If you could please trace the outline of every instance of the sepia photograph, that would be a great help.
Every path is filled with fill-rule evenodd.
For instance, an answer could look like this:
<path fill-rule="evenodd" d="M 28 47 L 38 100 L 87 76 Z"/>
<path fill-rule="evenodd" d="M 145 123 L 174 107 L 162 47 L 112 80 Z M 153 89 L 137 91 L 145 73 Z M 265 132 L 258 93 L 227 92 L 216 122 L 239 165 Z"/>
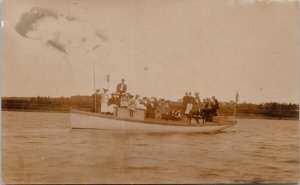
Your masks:
<path fill-rule="evenodd" d="M 3 184 L 244 184 L 274 183 L 279 184 L 298 184 L 299 177 L 299 2 L 294 0 L 63 0 L 3 0 L 2 4 L 1 107 L 1 180 Z"/>

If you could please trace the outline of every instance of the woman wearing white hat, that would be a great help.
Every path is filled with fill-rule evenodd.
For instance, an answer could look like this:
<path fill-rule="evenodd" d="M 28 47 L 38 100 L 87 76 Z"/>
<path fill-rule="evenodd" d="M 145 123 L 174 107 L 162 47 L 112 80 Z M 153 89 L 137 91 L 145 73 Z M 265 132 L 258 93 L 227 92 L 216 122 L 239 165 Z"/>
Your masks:
<path fill-rule="evenodd" d="M 108 89 L 103 89 L 103 93 L 102 91 L 100 95 L 101 97 L 101 113 L 105 113 L 109 112 L 108 107 L 109 96 L 108 93 Z"/>

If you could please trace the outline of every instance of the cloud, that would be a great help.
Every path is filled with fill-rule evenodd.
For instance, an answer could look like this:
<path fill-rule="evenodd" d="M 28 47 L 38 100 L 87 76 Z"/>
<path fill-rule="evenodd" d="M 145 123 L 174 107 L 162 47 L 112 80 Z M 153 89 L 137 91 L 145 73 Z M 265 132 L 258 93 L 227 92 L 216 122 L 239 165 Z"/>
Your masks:
<path fill-rule="evenodd" d="M 27 37 L 27 33 L 30 31 L 34 31 L 35 29 L 34 24 L 39 20 L 46 17 L 51 17 L 57 19 L 58 19 L 58 17 L 56 13 L 52 12 L 52 11 L 37 7 L 33 7 L 30 12 L 27 12 L 22 15 L 19 21 L 16 25 L 15 29 L 21 36 L 26 37 Z"/>
<path fill-rule="evenodd" d="M 106 42 L 107 40 L 108 42 L 108 37 L 103 33 L 101 32 L 103 31 L 97 30 L 96 30 L 95 34 L 97 34 L 95 35 L 101 39 Z"/>
<path fill-rule="evenodd" d="M 52 40 L 48 40 L 47 43 L 47 44 L 51 46 L 55 49 L 59 51 L 67 54 L 67 53 L 63 45 L 57 41 Z"/>
<path fill-rule="evenodd" d="M 83 20 L 75 16 L 66 14 L 66 13 L 39 7 L 33 7 L 30 11 L 23 13 L 19 21 L 15 27 L 16 32 L 25 38 L 34 40 L 40 42 L 44 45 L 49 46 L 59 52 L 66 55 L 72 55 L 77 56 L 82 54 L 86 55 L 90 53 L 98 52 L 98 48 L 104 43 L 109 41 L 108 35 L 101 29 L 94 27 L 94 24 L 90 23 L 86 20 Z"/>

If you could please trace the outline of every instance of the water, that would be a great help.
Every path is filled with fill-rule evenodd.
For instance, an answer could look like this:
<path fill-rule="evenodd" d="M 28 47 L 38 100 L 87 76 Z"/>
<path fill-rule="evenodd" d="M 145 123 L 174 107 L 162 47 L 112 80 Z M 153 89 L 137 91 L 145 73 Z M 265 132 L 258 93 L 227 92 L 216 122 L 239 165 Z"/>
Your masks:
<path fill-rule="evenodd" d="M 239 120 L 239 124 L 218 134 L 199 134 L 161 133 L 83 129 L 70 129 L 70 118 L 68 113 L 2 112 L 2 171 L 4 183 L 253 183 L 258 182 L 289 183 L 295 183 L 299 181 L 298 136 L 298 121 L 284 120 L 263 120 L 259 119 Z"/>

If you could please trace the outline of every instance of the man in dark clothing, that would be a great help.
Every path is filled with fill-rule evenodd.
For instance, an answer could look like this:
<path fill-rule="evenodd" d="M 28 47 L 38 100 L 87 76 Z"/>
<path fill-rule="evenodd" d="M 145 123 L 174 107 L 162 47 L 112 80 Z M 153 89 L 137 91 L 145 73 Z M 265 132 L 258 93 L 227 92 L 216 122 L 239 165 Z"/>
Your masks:
<path fill-rule="evenodd" d="M 216 96 L 212 96 L 212 112 L 213 116 L 217 116 L 217 110 L 219 109 L 219 105 L 218 100 L 214 97 Z"/>
<path fill-rule="evenodd" d="M 153 120 L 154 116 L 154 113 L 153 108 L 151 104 L 150 100 L 147 100 L 147 102 L 145 106 L 146 106 L 146 118 L 152 118 Z"/>
<path fill-rule="evenodd" d="M 119 106 L 120 106 L 120 98 L 118 97 L 118 93 L 111 93 L 112 97 L 110 98 L 108 103 L 109 105 L 113 104 Z"/>
<path fill-rule="evenodd" d="M 95 112 L 101 112 L 101 108 L 100 106 L 101 102 L 99 101 L 101 101 L 99 91 L 100 93 L 100 89 L 98 89 L 94 92 L 96 93 L 93 93 L 92 98 L 93 96 L 93 104 L 92 108 L 93 106 L 92 111 Z"/>
<path fill-rule="evenodd" d="M 126 93 L 127 89 L 127 85 L 125 84 L 125 80 L 123 79 L 122 78 L 121 83 L 120 82 L 117 86 L 117 91 L 119 94 L 120 96 L 122 93 Z"/>
<path fill-rule="evenodd" d="M 186 92 L 182 100 L 183 101 L 182 106 L 182 112 L 185 112 L 187 105 L 189 97 L 188 99 L 188 93 Z"/>
<path fill-rule="evenodd" d="M 211 122 L 212 120 L 213 115 L 212 112 L 212 101 L 208 98 L 207 98 L 203 100 L 203 114 L 205 118 L 205 122 Z"/>
<path fill-rule="evenodd" d="M 201 112 L 202 106 L 201 101 L 199 95 L 199 94 L 197 91 L 195 94 L 195 97 L 190 97 L 193 99 L 189 100 L 193 103 L 192 111 L 191 109 L 189 117 L 190 117 L 190 123 L 192 119 L 192 118 L 196 118 L 197 123 L 199 124 L 199 117 L 201 117 Z"/>

